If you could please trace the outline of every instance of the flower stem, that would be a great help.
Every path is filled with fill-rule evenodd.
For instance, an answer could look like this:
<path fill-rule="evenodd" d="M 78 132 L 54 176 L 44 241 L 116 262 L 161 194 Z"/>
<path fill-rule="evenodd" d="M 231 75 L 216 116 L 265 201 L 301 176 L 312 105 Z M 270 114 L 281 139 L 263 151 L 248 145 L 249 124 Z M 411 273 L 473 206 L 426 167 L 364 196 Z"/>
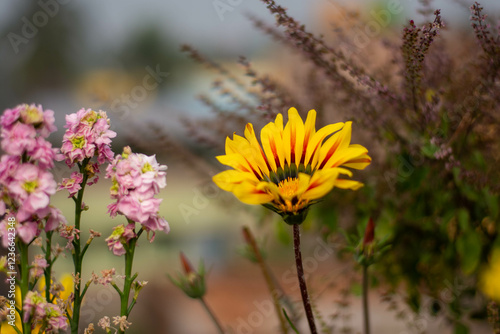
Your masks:
<path fill-rule="evenodd" d="M 81 291 L 82 266 L 83 258 L 83 254 L 81 253 L 80 230 L 80 226 L 84 191 L 88 179 L 88 175 L 85 170 L 86 167 L 90 160 L 91 159 L 85 159 L 80 167 L 80 171 L 83 175 L 83 178 L 81 188 L 78 192 L 75 204 L 75 227 L 78 231 L 73 241 L 73 256 L 75 280 L 74 285 L 74 296 L 73 309 L 71 321 L 71 334 L 78 334 L 79 323 L 81 303 L 83 298 Z"/>
<path fill-rule="evenodd" d="M 44 271 L 45 283 L 45 294 L 47 302 L 51 303 L 52 301 L 50 294 L 51 282 L 51 277 L 52 267 L 53 263 L 51 257 L 51 241 L 53 233 L 53 231 L 48 231 L 50 232 L 46 232 L 46 240 L 45 259 L 47 263 L 47 269 L 46 267 Z"/>
<path fill-rule="evenodd" d="M 312 310 L 305 280 L 300 247 L 300 224 L 293 224 L 294 246 L 295 256 L 297 271 L 298 279 L 304 307 L 310 330 L 312 334 L 317 334 L 317 330 L 315 325 L 314 318 Z"/>
<path fill-rule="evenodd" d="M 496 302 L 492 301 L 487 305 L 488 322 L 492 325 L 494 334 L 500 334 L 500 308 L 499 306 Z"/>
<path fill-rule="evenodd" d="M 123 291 L 123 295 L 121 299 L 121 305 L 120 316 L 128 316 L 128 312 L 127 312 L 131 286 L 132 284 L 132 269 L 134 253 L 135 249 L 134 244 L 132 247 L 132 240 L 130 249 L 126 251 L 125 258 L 125 278 Z"/>
<path fill-rule="evenodd" d="M 245 226 L 243 229 L 248 243 L 250 245 L 265 279 L 268 287 L 272 296 L 273 301 L 274 305 L 280 324 L 282 333 L 286 334 L 288 333 L 288 329 L 285 322 L 284 316 L 281 310 L 281 306 L 279 301 L 279 297 L 278 290 L 275 285 L 270 273 L 265 263 L 259 250 L 254 237 L 249 228 Z"/>
<path fill-rule="evenodd" d="M 124 316 L 128 317 L 132 309 L 133 305 L 136 305 L 134 300 L 129 307 L 129 300 L 132 284 L 135 279 L 138 275 L 132 275 L 133 262 L 136 244 L 138 239 L 142 233 L 143 229 L 141 229 L 138 233 L 136 237 L 132 238 L 128 246 L 125 246 L 126 250 L 125 257 L 125 273 L 124 286 L 121 294 L 120 295 L 121 302 L 120 311 L 120 316 Z M 122 334 L 125 332 L 119 329 L 118 333 Z"/>
<path fill-rule="evenodd" d="M 215 315 L 208 306 L 202 296 L 199 299 L 201 303 L 202 304 L 212 320 L 216 326 L 220 334 L 224 334 L 224 331 L 218 320 Z"/>
<path fill-rule="evenodd" d="M 19 283 L 21 294 L 21 304 L 20 313 L 22 325 L 22 329 L 23 333 L 28 334 L 26 333 L 31 333 L 31 323 L 29 322 L 24 323 L 23 318 L 24 318 L 23 303 L 25 302 L 25 298 L 29 290 L 29 266 L 28 245 L 20 241 L 18 243 L 20 254 L 20 274 L 21 278 Z"/>
<path fill-rule="evenodd" d="M 369 281 L 368 272 L 368 266 L 365 264 L 363 264 L 362 290 L 363 308 L 364 331 L 364 334 L 370 334 L 369 309 L 368 300 Z"/>

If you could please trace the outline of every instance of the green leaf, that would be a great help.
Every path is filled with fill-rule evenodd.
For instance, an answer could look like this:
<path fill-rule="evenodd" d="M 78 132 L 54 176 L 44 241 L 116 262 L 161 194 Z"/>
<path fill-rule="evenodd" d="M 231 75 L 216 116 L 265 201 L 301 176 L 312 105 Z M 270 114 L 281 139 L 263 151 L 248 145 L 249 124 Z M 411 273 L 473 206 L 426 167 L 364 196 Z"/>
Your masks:
<path fill-rule="evenodd" d="M 473 230 L 469 230 L 469 231 L 460 235 L 457 239 L 456 247 L 461 259 L 461 266 L 464 273 L 468 275 L 472 273 L 477 267 L 479 265 L 482 247 L 481 243 L 481 239 L 479 235 Z"/>
<path fill-rule="evenodd" d="M 468 231 L 469 229 L 469 214 L 467 210 L 463 208 L 460 208 L 457 213 L 457 217 L 459 224 L 460 227 L 462 231 Z"/>
<path fill-rule="evenodd" d="M 457 322 L 455 324 L 454 330 L 454 334 L 469 334 L 469 328 L 465 325 L 463 323 Z"/>
<path fill-rule="evenodd" d="M 485 201 L 487 205 L 490 212 L 490 217 L 494 220 L 498 219 L 499 211 L 499 198 L 498 196 L 493 194 L 487 189 L 483 189 L 483 193 L 485 198 Z"/>
<path fill-rule="evenodd" d="M 298 330 L 297 329 L 292 322 L 289 317 L 285 309 L 283 307 L 282 310 L 284 314 L 286 319 L 290 325 L 290 326 L 295 333 L 298 334 L 299 334 Z"/>
<path fill-rule="evenodd" d="M 421 149 L 422 154 L 427 157 L 430 158 L 434 158 L 434 154 L 439 150 L 439 147 L 430 143 L 426 143 Z"/>

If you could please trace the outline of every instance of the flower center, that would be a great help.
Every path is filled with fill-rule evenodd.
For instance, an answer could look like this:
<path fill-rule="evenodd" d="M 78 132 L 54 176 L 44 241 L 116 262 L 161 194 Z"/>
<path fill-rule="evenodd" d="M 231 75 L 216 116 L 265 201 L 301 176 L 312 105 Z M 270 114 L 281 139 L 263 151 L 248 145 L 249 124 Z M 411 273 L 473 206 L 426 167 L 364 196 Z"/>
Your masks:
<path fill-rule="evenodd" d="M 278 185 L 279 190 L 282 195 L 286 198 L 290 198 L 294 197 L 297 193 L 299 186 L 299 180 L 298 178 L 294 178 L 288 177 L 288 178 L 280 182 Z"/>
<path fill-rule="evenodd" d="M 38 109 L 31 106 L 27 106 L 24 110 L 21 111 L 21 117 L 23 120 L 25 124 L 39 124 L 43 122 L 43 114 L 39 112 L 39 110 Z"/>
<path fill-rule="evenodd" d="M 97 113 L 93 110 L 92 110 L 86 114 L 82 119 L 82 122 L 86 123 L 90 126 L 93 126 L 96 121 L 100 118 Z"/>
<path fill-rule="evenodd" d="M 38 181 L 36 180 L 32 180 L 34 181 L 26 181 L 23 186 L 24 190 L 28 193 L 31 193 L 35 191 L 38 186 Z"/>
<path fill-rule="evenodd" d="M 115 227 L 111 235 L 113 237 L 120 237 L 124 234 L 125 230 L 125 229 L 124 225 L 120 225 Z"/>
<path fill-rule="evenodd" d="M 82 149 L 84 146 L 86 142 L 85 138 L 82 136 L 78 136 L 80 137 L 75 137 L 71 139 L 71 143 L 72 143 L 74 149 Z"/>
<path fill-rule="evenodd" d="M 48 307 L 47 317 L 49 318 L 53 318 L 61 316 L 61 315 L 58 311 L 51 307 Z"/>
<path fill-rule="evenodd" d="M 111 195 L 118 195 L 119 189 L 119 184 L 117 180 L 115 179 L 117 178 L 113 178 L 112 183 L 112 185 L 110 189 Z"/>
<path fill-rule="evenodd" d="M 143 165 L 142 169 L 142 173 L 145 173 L 150 171 L 154 171 L 153 167 L 147 162 Z"/>
<path fill-rule="evenodd" d="M 44 298 L 41 296 L 37 295 L 33 295 L 31 301 L 33 305 L 37 305 L 42 303 L 45 302 Z"/>

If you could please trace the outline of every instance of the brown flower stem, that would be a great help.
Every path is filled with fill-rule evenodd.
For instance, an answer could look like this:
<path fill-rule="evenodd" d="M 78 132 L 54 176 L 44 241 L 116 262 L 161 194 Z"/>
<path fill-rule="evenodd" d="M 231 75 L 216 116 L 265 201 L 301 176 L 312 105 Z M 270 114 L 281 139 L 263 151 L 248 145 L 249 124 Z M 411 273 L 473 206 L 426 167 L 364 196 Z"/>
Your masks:
<path fill-rule="evenodd" d="M 266 282 L 272 297 L 274 306 L 280 323 L 282 333 L 287 334 L 288 330 L 281 307 L 279 300 L 278 290 L 275 285 L 271 275 L 264 261 L 253 235 L 248 227 L 244 225 L 243 231 L 245 238 L 247 242 L 253 251 Z"/>
<path fill-rule="evenodd" d="M 199 299 L 201 303 L 205 309 L 216 326 L 220 334 L 224 334 L 224 331 L 220 323 L 213 312 L 212 311 L 206 303 L 204 299 L 201 296 Z"/>
<path fill-rule="evenodd" d="M 315 325 L 314 318 L 312 310 L 305 280 L 300 247 L 300 224 L 293 224 L 294 246 L 295 256 L 297 271 L 298 279 L 304 307 L 310 330 L 312 334 L 317 334 L 317 330 Z"/>
<path fill-rule="evenodd" d="M 492 325 L 494 334 L 500 334 L 500 307 L 496 302 L 492 301 L 488 304 L 487 310 L 489 323 Z"/>
<path fill-rule="evenodd" d="M 368 281 L 369 283 L 368 276 L 368 267 L 365 263 L 363 266 L 362 288 L 363 311 L 364 329 L 364 334 L 370 334 L 369 312 L 368 297 L 368 290 L 369 286 Z"/>

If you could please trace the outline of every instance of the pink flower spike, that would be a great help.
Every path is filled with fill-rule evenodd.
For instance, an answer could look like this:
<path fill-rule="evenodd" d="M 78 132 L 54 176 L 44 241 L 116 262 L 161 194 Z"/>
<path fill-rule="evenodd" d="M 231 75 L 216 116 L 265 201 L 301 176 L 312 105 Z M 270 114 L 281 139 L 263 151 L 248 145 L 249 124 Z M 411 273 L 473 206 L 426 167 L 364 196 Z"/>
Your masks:
<path fill-rule="evenodd" d="M 63 138 L 63 144 L 61 148 L 61 152 L 65 157 L 66 163 L 71 168 L 75 163 L 80 162 L 87 158 L 91 158 L 97 155 L 98 164 L 102 164 L 107 161 L 111 162 L 113 154 L 110 148 L 111 140 L 117 134 L 113 131 L 109 130 L 109 120 L 105 112 L 102 111 L 96 112 L 90 109 L 81 109 L 76 113 L 66 116 L 66 132 Z"/>
<path fill-rule="evenodd" d="M 149 231 L 160 230 L 169 233 L 169 228 L 168 224 L 164 218 L 158 216 L 159 208 L 162 200 L 154 197 L 160 190 L 166 186 L 166 172 L 167 166 L 161 165 L 157 162 L 155 156 L 148 156 L 141 154 L 133 153 L 129 147 L 125 147 L 123 153 L 114 158 L 112 164 L 107 167 L 106 172 L 106 178 L 111 178 L 113 183 L 110 192 L 112 198 L 118 201 L 108 206 L 108 211 L 113 218 L 118 213 L 125 216 L 130 220 L 141 224 Z"/>

